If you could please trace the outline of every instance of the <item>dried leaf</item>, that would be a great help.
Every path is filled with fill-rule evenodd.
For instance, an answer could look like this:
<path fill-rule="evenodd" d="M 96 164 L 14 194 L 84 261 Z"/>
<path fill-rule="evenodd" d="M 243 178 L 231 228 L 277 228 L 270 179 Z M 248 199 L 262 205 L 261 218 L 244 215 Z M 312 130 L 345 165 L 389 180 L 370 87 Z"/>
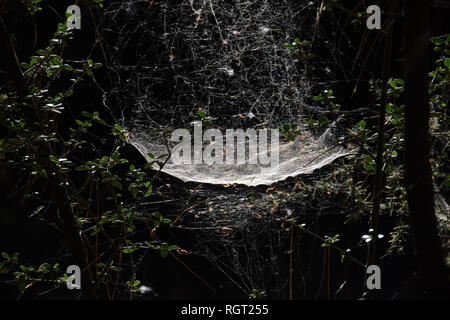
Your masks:
<path fill-rule="evenodd" d="M 271 194 L 272 193 L 276 192 L 278 189 L 278 183 L 277 183 L 272 187 L 267 189 L 266 192 L 267 193 Z"/>
<path fill-rule="evenodd" d="M 258 219 L 262 219 L 262 216 L 259 214 L 255 212 L 252 214 Z"/>
<path fill-rule="evenodd" d="M 233 229 L 232 229 L 228 227 L 222 227 L 221 230 L 223 234 L 229 234 L 233 232 Z"/>
<path fill-rule="evenodd" d="M 188 251 L 180 248 L 178 248 L 177 251 L 178 254 L 182 255 L 186 255 L 190 254 Z"/>

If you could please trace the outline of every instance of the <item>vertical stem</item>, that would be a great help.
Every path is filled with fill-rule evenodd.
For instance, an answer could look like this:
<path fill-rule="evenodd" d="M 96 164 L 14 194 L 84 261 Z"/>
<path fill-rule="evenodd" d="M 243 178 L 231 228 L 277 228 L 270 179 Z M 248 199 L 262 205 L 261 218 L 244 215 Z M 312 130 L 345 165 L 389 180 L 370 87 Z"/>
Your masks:
<path fill-rule="evenodd" d="M 293 231 L 293 226 L 291 223 L 290 230 L 290 255 L 289 274 L 289 299 L 292 300 L 293 300 L 293 237 L 294 229 Z"/>
<path fill-rule="evenodd" d="M 75 261 L 79 266 L 81 270 L 81 286 L 82 298 L 92 300 L 96 299 L 96 295 L 88 260 L 83 240 L 81 238 L 75 218 L 70 208 L 69 201 L 65 192 L 66 191 L 59 186 L 60 179 L 58 179 L 58 174 L 54 179 L 54 190 L 59 190 L 56 198 L 57 208 L 61 217 L 71 252 Z"/>
<path fill-rule="evenodd" d="M 390 24 L 387 24 L 387 30 L 383 30 L 379 32 L 385 32 L 385 39 L 383 63 L 382 76 L 382 84 L 378 120 L 377 152 L 376 161 L 376 172 L 373 196 L 373 206 L 371 214 L 371 230 L 373 228 L 372 239 L 369 245 L 367 260 L 367 265 L 375 264 L 376 258 L 376 244 L 378 236 L 379 219 L 380 213 L 380 208 L 384 186 L 384 146 L 385 124 L 385 110 L 387 102 L 387 89 L 391 68 L 392 31 L 389 30 Z"/>
<path fill-rule="evenodd" d="M 330 258 L 331 252 L 331 247 L 326 248 L 328 249 L 327 274 L 327 284 L 328 288 L 327 292 L 328 296 L 328 300 L 331 300 L 331 256 Z"/>

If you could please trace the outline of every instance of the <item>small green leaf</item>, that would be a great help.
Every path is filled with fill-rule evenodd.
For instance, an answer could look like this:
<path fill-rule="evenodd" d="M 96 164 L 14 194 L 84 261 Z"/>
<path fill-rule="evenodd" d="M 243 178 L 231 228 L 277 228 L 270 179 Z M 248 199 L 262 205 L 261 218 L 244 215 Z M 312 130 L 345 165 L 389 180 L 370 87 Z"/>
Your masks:
<path fill-rule="evenodd" d="M 444 42 L 443 39 L 442 39 L 438 37 L 434 37 L 430 39 L 434 44 L 438 46 L 442 44 Z"/>
<path fill-rule="evenodd" d="M 63 64 L 62 66 L 64 69 L 69 71 L 73 71 L 73 67 L 71 65 L 67 64 Z"/>
<path fill-rule="evenodd" d="M 397 87 L 397 83 L 395 81 L 391 80 L 390 82 L 389 80 L 389 85 L 393 88 L 395 89 Z"/>
<path fill-rule="evenodd" d="M 321 126 L 325 126 L 328 125 L 329 121 L 327 117 L 322 117 L 319 122 Z"/>
<path fill-rule="evenodd" d="M 365 129 L 366 127 L 366 121 L 365 120 L 361 120 L 359 123 L 359 125 L 361 129 Z"/>
<path fill-rule="evenodd" d="M 111 182 L 113 186 L 114 187 L 118 189 L 121 189 L 122 187 L 122 185 L 119 180 L 115 179 L 112 179 Z"/>
<path fill-rule="evenodd" d="M 446 58 L 444 61 L 445 66 L 450 69 L 450 58 Z"/>
<path fill-rule="evenodd" d="M 197 112 L 197 114 L 203 118 L 206 118 L 207 117 L 205 112 L 203 110 L 199 109 Z"/>
<path fill-rule="evenodd" d="M 45 206 L 43 205 L 39 206 L 36 210 L 35 209 L 32 215 L 33 216 L 39 214 L 40 210 L 41 212 L 43 208 L 44 210 Z"/>
<path fill-rule="evenodd" d="M 50 154 L 49 158 L 53 163 L 58 164 L 59 162 L 57 158 L 55 156 L 51 155 Z"/>
<path fill-rule="evenodd" d="M 86 111 L 83 111 L 81 114 L 86 117 L 88 118 L 92 118 L 92 114 Z"/>
<path fill-rule="evenodd" d="M 373 160 L 372 156 L 368 155 L 367 154 L 364 158 L 365 162 L 370 163 L 368 164 L 372 164 L 374 160 Z"/>

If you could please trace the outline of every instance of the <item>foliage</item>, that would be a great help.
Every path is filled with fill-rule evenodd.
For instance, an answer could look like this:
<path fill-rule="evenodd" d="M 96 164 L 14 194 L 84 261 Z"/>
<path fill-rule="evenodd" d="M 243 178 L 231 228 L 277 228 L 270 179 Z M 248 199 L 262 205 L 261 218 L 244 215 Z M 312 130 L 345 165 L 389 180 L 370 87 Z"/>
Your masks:
<path fill-rule="evenodd" d="M 108 298 L 113 298 L 118 284 L 127 268 L 127 264 L 133 264 L 133 252 L 140 250 L 158 250 L 164 258 L 169 252 L 180 248 L 162 241 L 157 236 L 158 228 L 171 222 L 159 213 L 148 213 L 144 210 L 137 210 L 137 206 L 152 196 L 154 179 L 146 168 L 137 168 L 122 156 L 121 152 L 128 139 L 129 133 L 118 124 L 111 126 L 96 112 L 82 112 L 81 117 L 68 125 L 65 119 L 70 99 L 77 91 L 78 84 L 91 81 L 97 69 L 103 66 L 89 59 L 82 61 L 64 60 L 63 49 L 72 36 L 65 23 L 60 23 L 47 47 L 39 50 L 26 62 L 20 63 L 28 92 L 23 96 L 5 86 L 0 89 L 0 125 L 5 134 L 0 140 L 0 163 L 3 168 L 18 175 L 17 183 L 24 184 L 12 189 L 21 190 L 13 196 L 25 199 L 25 207 L 34 207 L 28 215 L 30 219 L 42 220 L 63 233 L 70 243 L 78 244 L 86 257 L 86 261 L 77 260 L 76 245 L 69 246 L 74 264 L 80 264 L 88 269 L 83 275 L 89 274 L 89 269 L 95 270 L 92 280 L 95 288 L 113 286 L 113 291 L 107 289 Z M 63 267 L 66 261 L 61 257 L 55 257 L 57 262 L 25 266 L 19 262 L 19 253 L 1 253 L 0 273 L 5 283 L 16 283 L 20 295 L 35 283 L 44 281 L 56 287 L 64 285 L 68 278 Z M 148 229 L 153 237 L 143 243 L 133 241 L 139 224 Z M 98 132 L 108 132 L 105 138 L 112 142 L 109 148 L 96 148 Z M 139 292 L 139 283 L 133 271 L 129 283 L 131 297 Z M 39 1 L 27 2 L 30 13 L 40 12 Z M 75 232 L 71 231 L 70 221 L 74 222 Z M 102 7 L 102 0 L 94 3 Z"/>
<path fill-rule="evenodd" d="M 403 163 L 404 133 L 405 120 L 404 115 L 403 94 L 405 86 L 404 80 L 397 78 L 391 78 L 388 82 L 388 104 L 377 107 L 386 108 L 383 173 L 376 173 L 376 157 L 378 132 L 370 118 L 358 118 L 353 127 L 347 128 L 336 124 L 347 132 L 345 140 L 340 142 L 355 145 L 358 149 L 358 153 L 340 167 L 335 169 L 335 174 L 328 180 L 315 181 L 312 185 L 303 184 L 303 198 L 317 197 L 318 193 L 329 193 L 338 186 L 343 186 L 342 190 L 346 196 L 346 201 L 349 207 L 348 218 L 350 223 L 363 220 L 368 218 L 372 209 L 372 189 L 373 177 L 378 174 L 383 174 L 385 178 L 385 185 L 382 196 L 381 213 L 384 218 L 392 220 L 393 227 L 390 231 L 389 245 L 384 255 L 403 254 L 410 235 L 409 230 L 408 209 L 403 177 L 404 172 Z M 447 109 L 450 67 L 450 35 L 432 38 L 436 55 L 434 70 L 430 72 L 430 82 L 429 86 L 431 114 L 432 162 L 436 191 L 440 194 L 447 194 L 450 183 L 448 173 L 448 146 L 449 122 Z M 326 88 L 311 99 L 312 104 L 324 106 L 329 110 L 329 114 L 345 117 L 345 113 L 341 113 L 341 104 L 336 103 L 336 97 L 332 88 Z M 292 58 L 299 60 L 299 57 L 304 57 L 310 41 L 301 41 L 297 38 L 294 43 L 283 46 L 296 51 Z M 318 113 L 322 116 L 306 119 L 305 124 L 312 128 L 328 127 L 330 123 L 329 118 Z M 370 82 L 371 90 L 379 98 L 381 94 L 381 84 L 379 79 L 373 77 Z M 368 233 L 361 236 L 363 245 L 370 242 L 373 237 L 371 228 Z M 322 246 L 327 247 L 334 238 L 339 239 L 337 235 L 333 237 L 327 237 Z M 365 13 L 356 13 L 358 20 L 364 21 Z M 443 235 L 448 231 L 448 224 L 443 224 L 441 228 Z M 446 221 L 449 217 L 444 217 L 438 213 L 438 217 L 442 217 L 441 221 Z M 382 239 L 383 235 L 378 233 L 377 238 Z M 287 195 L 288 199 L 296 194 Z M 305 60 L 305 68 L 309 67 Z"/>

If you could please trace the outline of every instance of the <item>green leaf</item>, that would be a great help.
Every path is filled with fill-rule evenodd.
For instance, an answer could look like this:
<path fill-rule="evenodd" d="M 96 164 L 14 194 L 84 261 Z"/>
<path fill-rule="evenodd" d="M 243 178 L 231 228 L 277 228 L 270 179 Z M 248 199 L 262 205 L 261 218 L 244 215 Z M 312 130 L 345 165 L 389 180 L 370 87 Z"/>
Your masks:
<path fill-rule="evenodd" d="M 163 223 L 167 223 L 165 224 L 170 223 L 173 221 L 170 219 L 166 218 L 162 218 L 161 221 Z"/>
<path fill-rule="evenodd" d="M 50 154 L 49 158 L 53 163 L 58 164 L 59 162 L 57 158 L 55 156 L 51 155 Z"/>
<path fill-rule="evenodd" d="M 366 127 L 366 121 L 365 120 L 361 120 L 359 123 L 359 125 L 361 129 L 365 129 Z"/>
<path fill-rule="evenodd" d="M 73 71 L 73 67 L 71 65 L 67 64 L 63 64 L 62 66 L 64 69 L 69 71 Z"/>
<path fill-rule="evenodd" d="M 319 120 L 321 121 L 319 122 L 321 126 L 323 126 L 328 125 L 329 121 L 327 117 L 323 117 Z"/>
<path fill-rule="evenodd" d="M 144 195 L 146 197 L 150 196 L 152 192 L 152 187 L 151 185 Z"/>
<path fill-rule="evenodd" d="M 81 114 L 86 117 L 88 118 L 92 118 L 92 114 L 86 111 L 83 111 Z"/>
<path fill-rule="evenodd" d="M 369 172 L 375 172 L 376 170 L 374 166 L 370 165 L 364 165 L 364 169 Z"/>
<path fill-rule="evenodd" d="M 199 109 L 197 112 L 197 114 L 203 118 L 206 118 L 207 116 L 205 112 L 203 110 Z"/>
<path fill-rule="evenodd" d="M 40 206 L 36 209 L 34 211 L 32 215 L 33 216 L 39 214 L 40 210 L 41 212 L 43 208 L 44 210 L 45 206 L 43 205 Z"/>
<path fill-rule="evenodd" d="M 112 180 L 111 181 L 111 182 L 113 186 L 114 187 L 118 189 L 121 189 L 122 187 L 122 185 L 119 180 L 115 179 L 114 179 Z"/>
<path fill-rule="evenodd" d="M 374 160 L 372 157 L 373 156 L 367 155 L 364 157 L 365 162 L 368 162 L 366 163 L 372 164 Z"/>
<path fill-rule="evenodd" d="M 450 58 L 446 58 L 444 61 L 445 66 L 450 69 Z"/>
<path fill-rule="evenodd" d="M 393 88 L 395 89 L 397 87 L 397 83 L 395 81 L 391 80 L 390 82 L 389 80 L 389 85 Z"/>
<path fill-rule="evenodd" d="M 449 188 L 450 186 L 450 179 L 447 179 L 443 181 L 442 185 L 446 187 L 447 188 Z"/>
<path fill-rule="evenodd" d="M 10 260 L 10 257 L 8 253 L 4 252 L 2 252 L 1 255 L 4 259 L 9 260 Z"/>
<path fill-rule="evenodd" d="M 434 44 L 438 46 L 442 44 L 445 41 L 441 38 L 437 37 L 434 37 L 430 39 Z"/>
<path fill-rule="evenodd" d="M 155 212 L 151 214 L 153 215 L 152 216 L 157 219 L 160 220 L 161 220 L 162 217 L 160 213 L 159 212 Z"/>

